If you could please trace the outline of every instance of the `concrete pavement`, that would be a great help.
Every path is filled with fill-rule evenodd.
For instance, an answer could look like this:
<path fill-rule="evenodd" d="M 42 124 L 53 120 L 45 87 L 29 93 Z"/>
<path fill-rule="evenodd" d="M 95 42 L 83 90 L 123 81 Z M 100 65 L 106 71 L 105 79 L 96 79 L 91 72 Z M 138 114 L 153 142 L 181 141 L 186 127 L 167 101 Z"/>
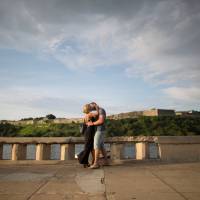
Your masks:
<path fill-rule="evenodd" d="M 158 162 L 136 162 L 119 164 L 115 164 L 96 170 L 86 169 L 74 162 L 70 163 L 51 164 L 48 162 L 35 165 L 35 164 L 28 165 L 26 162 L 18 164 L 8 164 L 9 162 L 2 164 L 3 160 L 0 164 L 0 200 L 52 200 L 50 199 L 59 200 L 75 199 L 88 200 L 130 200 L 134 199 L 141 200 L 200 200 L 200 163 L 163 164 Z"/>
<path fill-rule="evenodd" d="M 110 200 L 129 200 L 133 199 L 142 200 L 200 200 L 200 163 L 174 164 L 168 164 L 148 163 L 144 164 L 140 163 L 136 163 L 130 164 L 110 167 L 105 169 L 105 179 L 107 199 Z"/>
<path fill-rule="evenodd" d="M 104 178 L 104 174 L 103 169 L 97 170 L 84 169 L 82 166 L 75 164 L 65 164 L 51 165 L 47 164 L 43 165 L 0 165 L 0 200 L 48 200 L 55 199 L 53 200 L 74 199 L 80 199 L 85 200 L 89 199 L 101 200 L 105 199 L 105 185 L 101 183 Z"/>

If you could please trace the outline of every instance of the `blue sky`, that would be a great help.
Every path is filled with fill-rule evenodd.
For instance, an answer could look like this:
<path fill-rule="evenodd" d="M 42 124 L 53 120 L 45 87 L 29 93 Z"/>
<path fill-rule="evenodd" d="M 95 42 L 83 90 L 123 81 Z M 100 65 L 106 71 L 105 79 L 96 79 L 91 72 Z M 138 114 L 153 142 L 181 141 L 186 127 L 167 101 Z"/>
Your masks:
<path fill-rule="evenodd" d="M 153 108 L 172 108 L 178 110 L 188 110 L 192 109 L 199 110 L 200 86 L 199 77 L 200 73 L 199 58 L 200 48 L 199 44 L 200 32 L 200 4 L 194 0 L 189 2 L 181 0 L 167 1 L 122 1 L 95 1 L 73 1 L 51 0 L 47 1 L 4 0 L 0 1 L 0 119 L 19 119 L 27 117 L 37 117 L 52 113 L 59 117 L 82 117 L 82 106 L 87 102 L 95 101 L 101 106 L 105 108 L 108 114 Z"/>

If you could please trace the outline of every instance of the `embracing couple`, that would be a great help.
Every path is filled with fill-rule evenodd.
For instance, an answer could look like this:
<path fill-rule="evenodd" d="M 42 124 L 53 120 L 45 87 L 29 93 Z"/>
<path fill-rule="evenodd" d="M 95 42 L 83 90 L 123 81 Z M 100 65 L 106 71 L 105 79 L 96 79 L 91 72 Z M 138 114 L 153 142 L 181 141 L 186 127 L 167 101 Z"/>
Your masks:
<path fill-rule="evenodd" d="M 100 153 L 104 156 L 104 161 L 103 165 L 108 165 L 107 154 L 104 145 L 105 124 L 106 117 L 106 113 L 104 109 L 100 107 L 94 102 L 93 102 L 83 106 L 83 113 L 85 114 L 84 119 L 84 123 L 81 131 L 84 135 L 85 137 L 85 141 L 84 150 L 78 155 L 78 159 L 80 163 L 84 165 L 84 167 L 89 167 L 92 169 L 96 169 L 100 167 L 99 159 Z M 91 152 L 92 154 L 92 162 L 91 167 L 88 161 L 89 155 Z"/>

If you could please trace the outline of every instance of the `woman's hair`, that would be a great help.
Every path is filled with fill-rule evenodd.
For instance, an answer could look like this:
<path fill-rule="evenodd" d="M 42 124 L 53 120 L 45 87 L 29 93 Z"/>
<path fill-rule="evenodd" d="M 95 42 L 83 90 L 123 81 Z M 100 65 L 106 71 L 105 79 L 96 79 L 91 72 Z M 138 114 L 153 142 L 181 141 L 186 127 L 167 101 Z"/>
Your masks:
<path fill-rule="evenodd" d="M 90 105 L 89 104 L 85 104 L 83 107 L 83 113 L 88 114 L 90 111 Z"/>

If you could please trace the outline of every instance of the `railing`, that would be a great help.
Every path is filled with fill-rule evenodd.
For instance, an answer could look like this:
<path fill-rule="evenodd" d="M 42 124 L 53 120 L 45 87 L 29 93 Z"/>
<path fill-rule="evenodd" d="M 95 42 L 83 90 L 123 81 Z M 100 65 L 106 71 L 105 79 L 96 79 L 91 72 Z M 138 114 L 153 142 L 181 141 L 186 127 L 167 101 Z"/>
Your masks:
<path fill-rule="evenodd" d="M 30 138 L 22 137 L 0 137 L 0 160 L 3 160 L 3 155 L 4 145 L 7 144 L 11 145 L 11 160 L 27 160 L 27 145 L 32 144 L 36 145 L 35 156 L 35 160 L 50 160 L 51 156 L 51 144 L 60 144 L 60 156 L 59 160 L 73 160 L 75 157 L 75 144 L 84 144 L 84 138 L 80 137 L 34 137 Z M 126 144 L 131 144 L 135 146 L 136 152 L 135 158 L 139 160 L 142 159 L 146 159 L 149 157 L 148 146 L 149 143 L 154 143 L 155 137 L 114 137 L 110 138 L 106 138 L 104 143 L 110 144 L 110 156 L 112 160 L 125 159 L 124 153 L 124 149 Z"/>
<path fill-rule="evenodd" d="M 150 150 L 151 144 L 154 144 L 154 147 L 156 147 L 157 154 L 154 158 L 160 159 L 164 161 L 195 161 L 200 160 L 200 136 L 162 136 L 158 137 L 154 136 L 140 136 L 136 137 L 118 137 L 106 138 L 104 142 L 110 145 L 110 158 L 113 160 L 118 160 L 125 159 L 124 150 L 127 144 L 132 145 L 132 148 L 135 148 L 135 154 L 134 158 L 137 160 L 145 160 L 151 158 L 150 154 L 151 154 Z M 35 149 L 35 161 L 47 160 L 51 160 L 51 146 L 54 144 L 59 144 L 60 148 L 60 153 L 59 160 L 65 161 L 66 160 L 75 160 L 75 145 L 84 143 L 84 138 L 80 137 L 34 137 L 30 138 L 26 137 L 0 137 L 0 160 L 4 159 L 3 158 L 4 145 L 10 144 L 11 148 L 11 156 L 10 160 L 27 160 L 27 145 L 34 144 L 36 148 Z"/>

